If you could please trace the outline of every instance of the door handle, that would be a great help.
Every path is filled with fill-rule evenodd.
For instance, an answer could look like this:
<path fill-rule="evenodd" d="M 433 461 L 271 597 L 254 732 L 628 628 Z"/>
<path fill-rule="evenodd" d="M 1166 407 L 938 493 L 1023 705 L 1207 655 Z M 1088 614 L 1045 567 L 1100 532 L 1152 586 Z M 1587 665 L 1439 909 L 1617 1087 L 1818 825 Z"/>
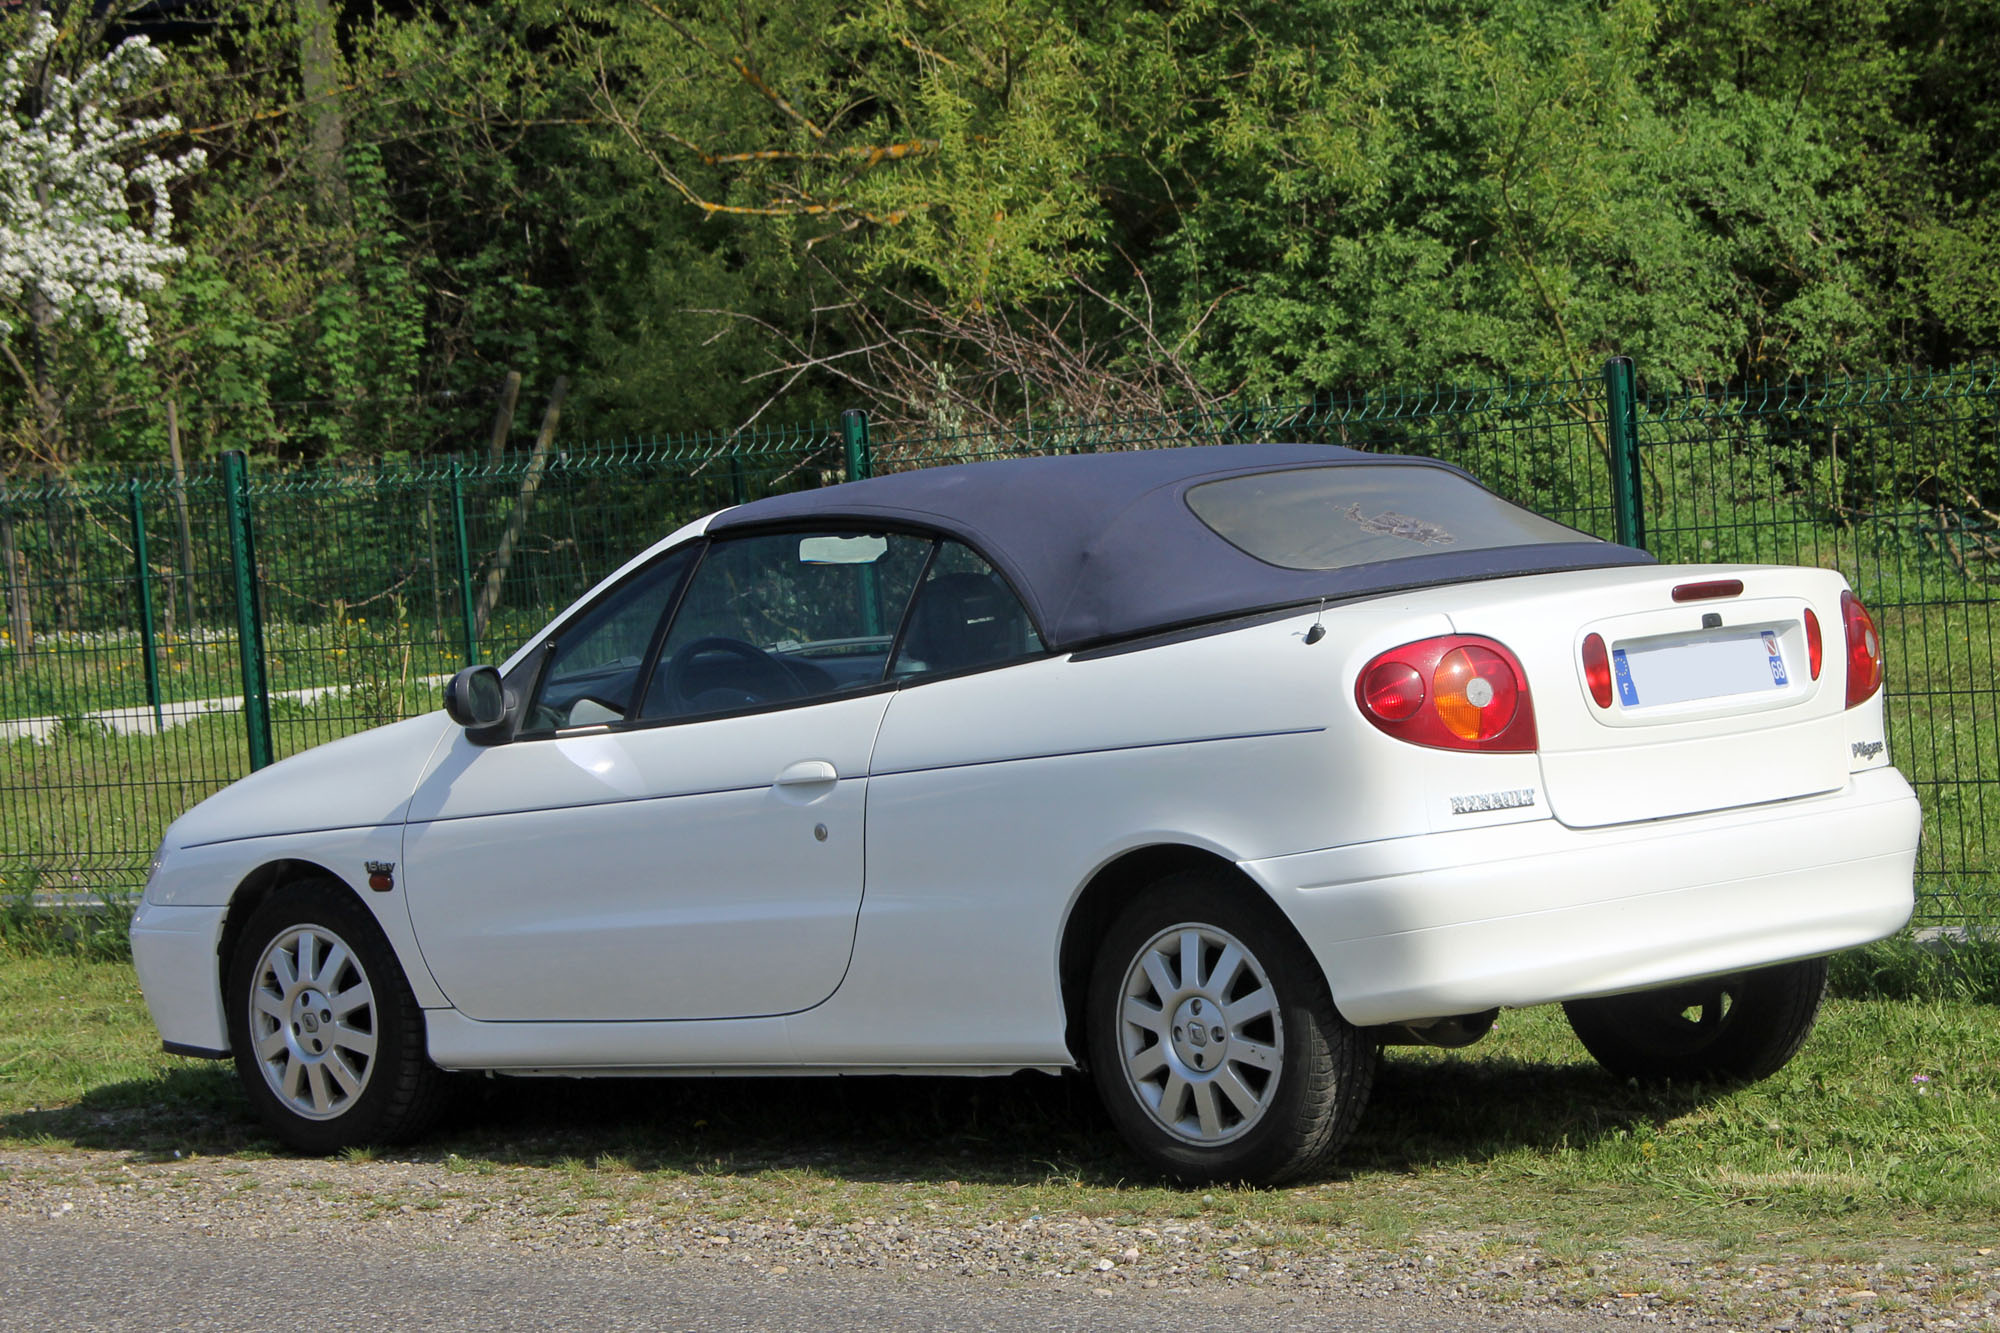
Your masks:
<path fill-rule="evenodd" d="M 781 771 L 774 780 L 776 786 L 795 786 L 814 785 L 835 782 L 838 778 L 837 770 L 831 762 L 820 760 L 806 760 L 791 764 Z"/>

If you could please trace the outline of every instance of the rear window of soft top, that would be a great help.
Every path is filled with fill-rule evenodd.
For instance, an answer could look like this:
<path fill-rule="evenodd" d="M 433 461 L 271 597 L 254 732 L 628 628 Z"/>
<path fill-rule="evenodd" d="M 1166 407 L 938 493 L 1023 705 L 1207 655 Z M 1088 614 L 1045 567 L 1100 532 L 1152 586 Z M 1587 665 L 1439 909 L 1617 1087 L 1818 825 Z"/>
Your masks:
<path fill-rule="evenodd" d="M 1429 554 L 1599 540 L 1512 504 L 1455 473 L 1427 465 L 1354 465 L 1288 469 L 1231 477 L 1190 487 L 1185 498 L 1193 513 L 1216 534 L 1253 557 L 1271 565 L 1294 570 L 1332 570 Z"/>

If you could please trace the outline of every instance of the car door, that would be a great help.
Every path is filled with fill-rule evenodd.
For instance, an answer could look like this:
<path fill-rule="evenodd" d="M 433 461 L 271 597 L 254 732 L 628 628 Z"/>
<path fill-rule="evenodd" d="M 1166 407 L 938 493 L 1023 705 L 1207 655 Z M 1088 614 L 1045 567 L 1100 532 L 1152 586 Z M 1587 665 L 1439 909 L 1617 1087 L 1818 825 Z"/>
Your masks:
<path fill-rule="evenodd" d="M 424 959 L 445 996 L 468 1017 L 489 1020 L 613 1020 L 744 1017 L 797 1012 L 828 997 L 846 970 L 862 888 L 862 826 L 869 755 L 891 691 L 886 667 L 894 632 L 931 547 L 929 539 L 878 534 L 779 532 L 686 547 L 644 569 L 563 623 L 530 658 L 517 734 L 493 746 L 456 735 L 415 793 L 405 837 L 403 879 Z"/>

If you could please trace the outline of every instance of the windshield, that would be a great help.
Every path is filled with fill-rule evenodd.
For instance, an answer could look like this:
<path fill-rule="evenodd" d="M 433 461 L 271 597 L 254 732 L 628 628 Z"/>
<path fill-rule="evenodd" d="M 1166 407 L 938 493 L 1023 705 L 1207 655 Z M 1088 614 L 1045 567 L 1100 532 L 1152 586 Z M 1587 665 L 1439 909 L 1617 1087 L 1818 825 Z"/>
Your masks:
<path fill-rule="evenodd" d="M 1295 570 L 1332 570 L 1434 553 L 1598 540 L 1514 505 L 1453 472 L 1430 466 L 1364 464 L 1271 471 L 1224 479 L 1190 488 L 1185 499 L 1197 517 L 1220 537 L 1267 564 Z"/>

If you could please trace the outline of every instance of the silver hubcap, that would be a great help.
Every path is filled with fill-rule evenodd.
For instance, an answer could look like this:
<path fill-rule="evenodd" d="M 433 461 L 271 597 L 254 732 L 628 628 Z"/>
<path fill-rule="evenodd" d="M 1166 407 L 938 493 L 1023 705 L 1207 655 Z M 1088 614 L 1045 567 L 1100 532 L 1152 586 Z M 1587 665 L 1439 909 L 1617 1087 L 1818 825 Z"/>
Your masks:
<path fill-rule="evenodd" d="M 258 962 L 249 999 L 251 1035 L 257 1061 L 269 1088 L 291 1112 L 310 1119 L 329 1120 L 344 1114 L 365 1090 L 374 1067 L 377 1042 L 375 1008 L 369 979 L 344 941 L 323 926 L 303 925 L 284 932 L 269 945 Z"/>
<path fill-rule="evenodd" d="M 1181 923 L 1162 932 L 1136 954 L 1122 987 L 1120 1030 L 1127 1084 L 1158 1124 L 1178 1138 L 1202 1146 L 1220 1145 L 1245 1134 L 1262 1117 L 1278 1087 L 1284 1036 L 1274 991 L 1257 959 L 1232 935 L 1210 926 Z"/>

